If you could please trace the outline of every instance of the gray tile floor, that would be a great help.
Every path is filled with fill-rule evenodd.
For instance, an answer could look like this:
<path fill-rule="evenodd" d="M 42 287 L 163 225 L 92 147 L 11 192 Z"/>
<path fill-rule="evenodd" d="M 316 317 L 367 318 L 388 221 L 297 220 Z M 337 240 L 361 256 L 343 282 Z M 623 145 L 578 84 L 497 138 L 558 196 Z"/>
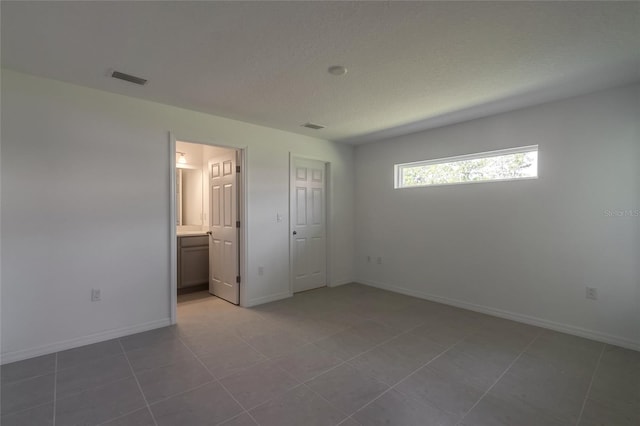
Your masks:
<path fill-rule="evenodd" d="M 640 422 L 640 353 L 584 339 L 354 284 L 331 289 L 326 288 L 300 294 L 293 298 L 250 309 L 239 308 L 202 293 L 184 296 L 178 306 L 179 325 L 2 366 L 2 426 L 73 425 L 272 425 L 276 426 L 371 425 L 495 425 L 518 426 L 575 425 L 637 426 Z"/>

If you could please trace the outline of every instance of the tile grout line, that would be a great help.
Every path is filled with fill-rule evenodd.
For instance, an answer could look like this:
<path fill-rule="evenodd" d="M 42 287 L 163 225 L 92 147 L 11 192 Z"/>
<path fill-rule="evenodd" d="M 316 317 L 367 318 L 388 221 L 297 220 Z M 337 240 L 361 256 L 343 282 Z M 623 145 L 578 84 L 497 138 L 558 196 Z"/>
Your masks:
<path fill-rule="evenodd" d="M 317 338 L 309 341 L 305 341 L 305 343 L 297 347 L 295 350 L 310 345 L 338 334 L 353 327 L 354 326 L 343 326 L 338 330 L 328 335 Z M 282 354 L 274 357 L 270 357 L 265 354 L 261 352 L 247 341 L 243 336 L 236 335 L 238 338 L 262 355 L 269 359 L 276 359 L 280 357 L 285 356 L 287 354 Z M 262 316 L 259 312 L 257 316 L 261 316 L 265 320 L 270 321 L 274 321 L 264 316 Z M 367 318 L 361 317 L 362 321 L 367 321 Z M 278 331 L 282 331 L 286 332 L 288 330 L 284 329 Z"/>
<path fill-rule="evenodd" d="M 305 386 L 305 383 L 301 382 L 281 367 L 276 365 L 273 366 L 286 374 L 297 382 L 295 385 L 285 390 L 282 394 L 271 397 L 260 403 L 250 407 L 245 410 L 248 412 L 259 407 L 287 393 L 300 387 Z M 248 414 L 253 418 L 249 412 Z M 270 360 L 264 361 L 266 362 Z"/>
<path fill-rule="evenodd" d="M 86 389 L 79 390 L 74 392 L 67 395 L 63 398 L 60 399 L 62 400 L 66 400 L 77 396 L 86 392 L 86 391 L 100 389 L 113 384 L 129 379 L 128 375 L 127 377 L 124 377 L 98 384 L 99 385 L 94 385 Z"/>
<path fill-rule="evenodd" d="M 369 352 L 389 342 L 406 334 L 410 333 L 414 330 L 419 328 L 426 324 L 428 320 L 423 323 L 412 327 L 401 333 L 373 347 L 368 350 L 358 354 L 344 361 L 350 365 L 350 362 L 356 358 Z M 429 341 L 435 344 L 444 348 L 442 352 L 432 359 L 419 367 L 414 372 L 422 368 L 432 361 L 434 360 L 457 345 L 471 333 L 469 332 L 462 337 L 454 343 L 448 346 L 443 345 L 428 337 L 426 337 Z M 401 380 L 401 381 L 405 380 L 408 376 Z M 410 375 L 414 374 L 412 372 Z"/>
<path fill-rule="evenodd" d="M 377 348 L 382 346 L 400 337 L 410 333 L 412 331 L 422 326 L 424 323 L 409 328 L 403 332 L 399 333 L 395 335 L 390 338 L 383 341 L 369 349 L 345 360 L 345 362 L 349 362 L 357 357 L 370 352 Z M 380 323 L 376 321 L 372 321 L 380 325 L 387 326 L 384 324 Z M 389 327 L 390 328 L 394 329 L 393 327 Z"/>
<path fill-rule="evenodd" d="M 340 363 L 306 380 L 305 381 L 286 390 L 286 392 L 290 392 L 294 389 L 304 386 L 322 399 L 328 401 L 312 389 L 307 385 L 314 379 L 345 364 L 350 367 L 353 367 L 352 363 L 354 359 L 375 349 L 401 336 L 411 332 L 411 331 L 424 325 L 425 321 L 410 328 L 377 344 L 370 348 L 351 357 L 347 358 Z M 292 350 L 276 356 L 267 356 L 251 344 L 243 337 L 233 334 L 238 337 L 238 339 L 263 356 L 265 356 L 263 360 L 246 368 L 251 368 L 258 364 L 276 360 L 287 356 L 301 348 L 312 348 L 313 344 L 323 340 L 329 338 L 346 330 L 352 329 L 355 325 L 350 325 L 334 331 L 333 333 L 309 340 L 304 344 L 298 346 Z M 462 417 L 458 422 L 462 422 L 468 415 L 504 377 L 521 357 L 526 354 L 527 350 L 543 335 L 541 331 L 530 340 L 530 341 L 518 355 L 508 364 L 500 375 L 479 398 L 476 402 Z M 356 412 L 361 410 L 385 394 L 410 377 L 418 371 L 422 369 L 452 349 L 461 342 L 465 338 L 469 337 L 470 333 L 467 333 L 464 337 L 449 346 L 441 345 L 444 348 L 442 352 L 418 368 L 406 377 L 394 385 L 392 386 L 387 385 L 389 388 L 373 400 L 359 408 Z M 248 416 L 252 421 L 256 422 L 255 418 L 249 414 L 247 408 L 245 411 L 225 420 L 219 424 L 223 424 L 243 415 L 246 411 Z M 361 321 L 370 321 L 378 324 L 390 326 L 387 324 L 374 317 L 361 317 L 358 315 Z M 267 315 L 262 312 L 257 312 L 257 318 L 261 318 L 267 320 L 273 320 L 271 313 L 267 311 Z M 267 404 L 276 398 L 270 398 L 265 401 L 250 408 L 252 410 L 260 406 Z M 355 420 L 353 416 L 356 413 L 354 413 L 340 421 L 341 424 L 351 419 Z M 278 369 L 287 373 L 286 367 L 277 366 Z M 235 400 L 232 394 L 220 383 L 228 394 Z M 591 383 L 587 391 L 587 395 L 585 398 L 585 402 L 588 397 L 591 387 Z M 278 327 L 278 332 L 287 329 Z M 282 326 L 278 318 L 275 322 Z M 193 354 L 199 360 L 200 356 Z M 273 311 L 278 315 L 280 311 Z M 604 349 L 606 347 L 602 347 L 601 356 Z M 222 378 L 216 379 L 219 383 Z M 341 358 L 333 356 L 336 358 L 337 361 Z M 345 413 L 338 409 L 344 416 Z M 245 408 L 239 402 L 240 407 Z M 596 367 L 600 366 L 599 361 Z M 192 349 L 185 344 L 190 350 Z M 329 402 L 332 406 L 334 405 Z"/>
<path fill-rule="evenodd" d="M 586 392 L 580 412 L 576 422 L 576 426 L 579 425 L 583 415 L 592 386 L 595 379 L 596 374 L 601 362 L 604 352 L 606 348 L 607 344 L 604 343 L 599 356 Z"/>
<path fill-rule="evenodd" d="M 4 384 L 11 385 L 12 385 L 24 382 L 30 380 L 50 375 L 55 373 L 55 366 L 54 368 L 54 372 L 49 371 L 49 372 L 28 377 L 6 383 Z M 9 364 L 4 364 L 7 365 Z"/>
<path fill-rule="evenodd" d="M 333 404 L 321 395 L 316 392 L 307 385 L 309 382 L 322 375 L 340 367 L 345 364 L 353 368 L 355 368 L 348 362 L 381 346 L 424 325 L 427 321 L 423 321 L 377 344 L 372 347 L 349 358 L 344 359 L 334 355 L 335 359 L 336 358 L 342 361 L 340 363 L 305 380 L 286 391 L 288 392 L 301 386 L 304 386 L 334 406 Z M 353 328 L 356 325 L 349 325 L 341 328 L 335 332 L 325 336 L 309 341 L 302 345 L 287 353 L 272 357 L 268 357 L 250 344 L 241 336 L 236 336 L 266 358 L 263 362 L 274 360 L 285 357 L 291 353 L 302 348 L 310 347 L 316 343 L 334 336 L 340 333 Z M 357 323 L 369 321 L 386 327 L 393 328 L 384 323 L 377 320 L 377 319 L 356 314 L 361 320 Z M 270 319 L 258 311 L 257 315 L 265 319 Z M 252 409 L 264 404 L 272 399 L 266 401 L 251 408 Z M 278 365 L 277 367 L 282 371 L 288 374 L 288 372 Z M 347 416 L 341 423 L 351 417 Z M 444 352 L 448 351 L 448 348 L 443 351 Z M 298 379 L 292 376 L 296 381 Z"/>
<path fill-rule="evenodd" d="M 132 375 L 142 396 L 145 403 L 146 407 L 149 412 L 154 423 L 154 425 L 158 426 L 157 422 L 153 413 L 150 407 L 150 405 L 146 397 L 131 363 L 129 359 L 125 349 L 122 343 L 121 339 L 118 339 L 118 343 L 119 343 L 130 369 Z"/>
<path fill-rule="evenodd" d="M 290 376 L 299 383 L 292 387 L 286 390 L 286 393 L 303 386 L 322 398 L 332 406 L 349 418 L 350 416 L 338 408 L 332 403 L 312 389 L 306 383 L 345 364 L 353 368 L 347 361 L 351 360 L 399 337 L 410 332 L 415 329 L 425 324 L 421 323 L 387 339 L 367 350 L 357 354 L 345 360 L 338 357 L 342 362 L 304 381 L 299 381 L 296 377 L 292 376 L 285 370 L 281 367 L 276 365 L 277 368 Z M 269 361 L 273 361 L 289 354 L 284 354 L 274 357 L 269 357 L 247 342 L 242 336 L 235 335 L 242 341 L 260 354 L 265 357 L 265 359 L 251 366 L 250 368 L 261 363 L 265 363 Z M 275 398 L 270 398 L 252 407 L 246 408 L 236 400 L 233 396 L 220 381 L 216 379 L 218 382 L 245 411 L 250 416 L 252 420 L 258 423 L 249 411 L 269 402 Z M 294 349 L 291 352 L 307 346 L 310 346 L 319 341 L 330 337 L 343 331 L 353 327 L 354 326 L 348 326 L 330 335 L 309 342 Z M 193 354 L 208 371 L 208 369 L 186 343 L 182 342 Z M 364 321 L 371 321 L 384 326 L 384 324 L 368 319 L 364 319 Z"/>
<path fill-rule="evenodd" d="M 18 410 L 8 412 L 1 415 L 3 417 L 7 417 L 14 416 L 18 414 L 21 414 L 27 411 L 45 406 L 49 404 L 52 404 L 52 401 L 48 401 L 46 402 L 37 404 L 37 405 L 26 407 L 28 408 L 22 408 Z M 1 426 L 1 421 L 0 424 Z"/>
<path fill-rule="evenodd" d="M 164 397 L 149 403 L 149 407 L 153 406 L 168 400 L 177 396 L 185 394 L 201 388 L 213 383 L 218 383 L 218 379 L 212 378 L 212 379 L 204 383 L 198 385 L 176 393 L 168 395 Z M 137 408 L 133 410 L 116 417 L 108 419 L 107 421 L 100 423 L 100 426 L 110 422 L 127 416 L 142 409 L 143 408 Z M 242 405 L 240 405 L 243 411 L 234 416 L 224 420 L 216 425 L 220 425 L 233 419 L 245 413 L 246 411 Z M 123 381 L 129 378 L 125 378 L 118 381 Z M 221 386 L 223 384 L 219 383 Z M 153 414 L 150 409 L 151 414 Z"/>
<path fill-rule="evenodd" d="M 323 396 L 308 386 L 308 383 L 320 376 L 340 367 L 341 366 L 346 365 L 352 368 L 356 368 L 348 362 L 379 347 L 416 329 L 424 325 L 424 322 L 415 326 L 409 328 L 403 332 L 388 339 L 378 344 L 367 350 L 353 356 L 335 366 L 328 369 L 302 382 L 303 385 L 329 403 L 333 407 L 348 416 L 340 422 L 342 423 L 353 416 L 357 412 L 364 408 L 378 399 L 419 370 L 423 368 L 431 362 L 438 358 L 455 346 L 464 339 L 466 335 L 448 347 L 437 344 L 444 348 L 442 352 L 415 370 L 396 384 L 390 385 L 372 377 L 371 378 L 387 386 L 388 388 L 375 398 L 352 413 L 348 414 L 344 412 L 338 407 L 337 407 Z M 297 386 L 291 389 L 299 387 Z"/>
<path fill-rule="evenodd" d="M 334 408 L 338 411 L 344 414 L 346 417 L 340 421 L 337 426 L 338 426 L 350 419 L 354 422 L 360 425 L 360 422 L 359 422 L 353 418 L 352 417 L 355 412 L 350 414 L 348 414 L 340 409 L 340 408 L 336 406 L 322 395 L 311 388 L 310 388 L 306 383 L 302 385 L 304 386 L 327 402 L 330 406 Z"/>
<path fill-rule="evenodd" d="M 209 384 L 219 382 L 219 380 L 209 371 L 207 367 L 203 365 L 203 366 L 211 376 L 211 380 L 197 385 L 182 391 L 167 395 L 154 401 L 148 404 L 152 406 L 165 401 L 174 397 L 180 395 L 190 392 L 205 386 Z M 180 337 L 176 336 L 176 338 L 196 359 L 202 366 L 203 363 L 198 357 L 184 341 Z M 165 368 L 176 363 L 164 364 L 166 365 L 159 366 L 156 368 Z M 266 359 L 253 364 L 248 368 L 267 361 L 268 359 Z M 117 418 L 107 420 L 110 421 L 124 416 L 118 416 Z M 127 414 L 140 410 L 138 409 L 132 411 Z M 126 380 L 127 378 L 122 379 L 117 380 L 119 381 Z M 227 419 L 223 421 L 227 421 L 231 419 Z"/>
<path fill-rule="evenodd" d="M 351 328 L 353 326 L 345 326 L 334 332 L 324 336 L 310 340 L 308 341 L 304 340 L 305 343 L 295 348 L 289 352 L 285 353 L 272 357 L 266 357 L 269 359 L 275 359 L 280 358 L 286 356 L 295 351 L 309 346 L 313 345 L 318 342 L 329 338 Z M 282 331 L 286 332 L 288 330 L 284 329 Z M 244 342 L 252 346 L 248 342 Z M 241 338 L 243 341 L 245 340 Z M 262 354 L 265 356 L 267 355 Z"/>
<path fill-rule="evenodd" d="M 242 336 L 235 332 L 232 334 L 259 354 L 266 358 L 264 359 L 267 360 L 273 359 L 270 357 L 265 354 L 256 348 L 251 344 Z M 267 321 L 274 321 L 266 317 L 263 317 L 260 313 L 256 313 L 262 320 Z M 194 356 L 198 357 L 191 349 L 182 339 L 183 338 L 179 337 L 183 344 L 188 347 L 191 352 L 192 352 Z"/>
<path fill-rule="evenodd" d="M 56 422 L 57 399 L 57 386 L 58 364 L 58 356 L 59 352 L 56 352 L 55 356 L 54 373 L 54 382 L 53 403 L 53 410 L 52 425 L 55 426 Z"/>
<path fill-rule="evenodd" d="M 265 357 L 265 360 L 268 360 L 273 359 L 260 351 L 252 345 L 243 337 L 236 334 L 235 335 L 236 337 L 251 348 L 252 349 L 261 355 Z"/>
<path fill-rule="evenodd" d="M 122 353 L 114 353 L 116 354 L 111 354 L 94 358 L 88 361 L 82 361 L 74 363 L 69 366 L 62 368 L 58 367 L 57 370 L 61 372 L 88 365 L 97 361 L 103 361 L 118 357 L 122 355 Z M 99 342 L 97 343 L 101 343 L 103 342 Z"/>
<path fill-rule="evenodd" d="M 340 363 L 302 382 L 302 384 L 306 384 L 320 376 L 336 369 L 345 364 L 352 368 L 355 368 L 348 362 L 373 350 L 382 345 L 383 345 L 400 336 L 410 332 L 414 328 L 411 328 L 405 332 L 401 333 L 383 341 L 380 343 L 375 345 L 369 349 L 365 351 L 359 353 L 351 357 L 344 359 L 335 355 L 331 355 L 342 361 Z M 314 342 L 308 344 L 313 346 Z M 280 366 L 281 370 L 285 371 Z"/>
<path fill-rule="evenodd" d="M 203 386 L 210 383 L 214 382 L 220 385 L 223 389 L 238 405 L 242 410 L 243 408 L 243 413 L 239 413 L 235 416 L 224 420 L 217 424 L 222 424 L 241 414 L 246 413 L 256 425 L 260 425 L 259 424 L 247 409 L 236 398 L 218 378 L 213 374 L 211 372 L 194 351 L 184 342 L 180 336 L 177 336 L 178 340 L 186 347 L 200 364 L 207 372 L 212 378 L 212 381 L 205 384 Z M 261 353 L 263 356 L 265 355 Z"/>
<path fill-rule="evenodd" d="M 469 408 L 456 424 L 457 426 L 461 425 L 461 423 L 467 416 L 484 398 L 493 388 L 506 374 L 511 368 L 521 357 L 536 340 L 541 336 L 543 332 L 539 331 L 537 335 L 528 343 L 518 355 L 507 367 L 502 373 L 481 396 L 472 407 Z"/>
<path fill-rule="evenodd" d="M 287 390 L 286 390 L 285 394 L 299 388 L 303 387 L 319 397 L 329 404 L 333 408 L 337 410 L 337 411 L 345 416 L 338 425 L 342 423 L 351 417 L 351 416 L 335 405 L 330 401 L 322 395 L 313 389 L 308 385 L 309 382 L 318 377 L 343 365 L 348 365 L 346 361 L 342 361 L 337 365 L 326 370 L 304 381 L 301 381 L 296 385 Z M 270 398 L 265 401 L 250 408 L 254 409 L 263 405 L 271 401 L 276 398 Z M 298 379 L 289 373 L 283 368 L 278 365 L 276 365 L 277 368 L 291 377 L 298 381 Z M 335 358 L 339 359 L 338 357 Z"/>
<path fill-rule="evenodd" d="M 373 403 L 405 381 L 411 377 L 419 371 L 426 367 L 432 362 L 439 358 L 449 351 L 461 342 L 466 338 L 466 336 L 461 338 L 453 344 L 446 348 L 441 352 L 437 355 L 416 369 L 408 375 L 398 382 L 391 386 L 387 385 L 389 387 L 375 398 L 362 406 L 349 416 L 350 417 L 367 407 Z"/>
<path fill-rule="evenodd" d="M 215 382 L 219 383 L 225 391 L 244 410 L 234 416 L 221 421 L 222 422 L 217 424 L 223 424 L 243 415 L 245 412 L 253 422 L 257 424 L 255 419 L 221 382 L 224 378 L 219 379 L 213 375 L 199 357 L 206 357 L 206 354 L 196 355 L 191 348 L 179 337 L 180 341 L 189 351 L 211 375 L 211 380 L 188 390 L 179 392 L 151 403 L 146 398 L 130 361 L 127 353 L 124 349 L 123 343 L 119 340 L 119 344 L 132 373 L 136 381 L 144 399 L 147 404 L 146 408 L 150 411 L 153 421 L 157 425 L 155 417 L 151 411 L 151 406 L 176 396 L 186 393 Z M 425 322 L 414 326 L 375 345 L 369 349 L 359 353 L 320 373 L 286 390 L 288 392 L 303 386 L 319 396 L 343 414 L 346 414 L 336 407 L 329 401 L 308 386 L 309 383 L 316 378 L 345 364 L 352 368 L 357 368 L 352 364 L 355 359 L 376 349 L 392 341 L 410 333 L 416 329 L 423 326 Z M 440 345 L 444 350 L 433 358 L 413 371 L 407 376 L 392 386 L 388 385 L 388 389 L 383 392 L 371 401 L 358 409 L 353 413 L 339 422 L 341 424 L 351 419 L 355 421 L 354 415 L 372 403 L 422 369 L 452 349 L 468 336 L 467 335 L 449 346 Z M 352 329 L 355 326 L 351 325 L 340 329 L 331 334 L 309 341 L 308 342 L 280 355 L 271 357 L 267 356 L 246 341 L 244 338 L 234 334 L 241 341 L 249 346 L 259 354 L 265 357 L 263 360 L 252 365 L 246 368 L 251 368 L 256 365 L 288 356 L 292 353 L 301 348 L 310 347 L 319 341 L 329 338 L 346 330 Z M 473 406 L 464 414 L 459 422 L 461 422 L 468 416 L 469 412 L 477 406 L 513 366 L 529 349 L 544 333 L 539 332 L 529 343 L 505 369 Z M 59 356 L 59 352 L 56 352 L 54 366 L 53 419 L 54 426 L 56 421 L 57 402 L 57 378 L 62 372 L 75 366 L 68 367 L 61 369 L 58 367 L 63 363 Z M 599 357 L 593 371 L 583 402 L 577 422 L 579 424 L 583 415 L 584 410 L 590 395 L 596 374 L 600 367 L 604 352 L 608 345 L 603 344 Z M 391 327 L 384 322 L 374 318 L 365 317 L 361 317 L 362 321 L 370 321 L 385 326 Z M 118 418 L 124 417 L 134 412 L 143 409 L 140 407 L 132 411 L 106 421 L 108 422 Z M 276 397 L 268 399 L 264 402 L 249 408 L 250 410 L 274 400 Z M 290 375 L 284 366 L 275 366 L 280 370 Z M 78 394 L 78 391 L 76 393 L 65 397 L 60 400 L 66 399 Z M 258 313 L 258 317 L 265 319 L 269 318 Z M 287 331 L 284 327 L 278 331 Z M 116 380 L 119 381 L 127 380 L 128 378 Z M 334 356 L 339 361 L 341 357 Z M 145 348 L 137 348 L 142 351 Z M 19 412 L 28 410 L 28 409 L 17 411 Z M 371 377 L 368 373 L 364 375 Z M 23 379 L 28 380 L 34 377 Z M 44 374 L 36 377 L 47 375 Z"/>
<path fill-rule="evenodd" d="M 305 381 L 301 381 L 293 376 L 280 366 L 275 365 L 278 369 L 291 377 L 298 383 L 285 391 L 285 393 L 289 392 L 300 387 L 304 387 L 320 397 L 343 414 L 349 419 L 349 416 L 336 407 L 329 401 L 325 398 L 306 385 L 307 382 L 340 366 L 347 362 L 337 357 L 336 358 L 342 360 L 339 364 L 320 373 Z M 220 381 L 216 378 L 216 380 L 223 388 L 240 406 L 255 423 L 259 424 L 249 411 L 265 404 L 276 398 L 270 398 L 254 406 L 247 408 L 242 405 Z M 267 356 L 245 340 L 245 338 L 236 334 L 235 336 L 265 358 L 264 360 L 258 362 L 247 368 L 263 363 L 276 360 L 289 354 L 287 353 L 272 357 Z M 294 349 L 290 353 L 301 348 L 312 345 L 316 342 L 332 336 L 353 327 L 349 326 L 343 328 L 335 333 L 306 343 Z M 353 358 L 369 351 L 376 347 L 394 339 L 422 325 L 422 323 L 386 340 L 364 352 L 357 354 Z M 215 377 L 202 362 L 194 351 L 179 337 L 179 339 L 189 350 L 210 374 Z M 231 420 L 227 418 L 224 422 Z"/>
<path fill-rule="evenodd" d="M 314 394 L 318 396 L 323 400 L 329 404 L 329 406 L 333 408 L 346 417 L 338 423 L 338 425 L 341 424 L 349 418 L 350 418 L 350 415 L 342 410 L 322 395 L 310 387 L 305 383 L 303 383 L 299 386 L 304 387 L 310 391 Z"/>
<path fill-rule="evenodd" d="M 349 420 L 356 423 L 356 424 L 360 425 L 360 423 L 351 416 L 348 416 L 337 425 L 335 426 L 339 426 L 344 424 Z"/>
<path fill-rule="evenodd" d="M 146 407 L 140 407 L 142 408 L 137 408 L 130 411 L 128 411 L 122 414 L 117 416 L 118 417 L 111 418 L 105 421 L 98 424 L 96 425 L 98 426 L 102 426 L 117 420 L 121 419 L 130 415 L 136 412 L 144 409 Z"/>
<path fill-rule="evenodd" d="M 321 372 L 312 377 L 305 380 L 301 380 L 291 374 L 281 366 L 276 364 L 275 366 L 281 371 L 288 375 L 292 378 L 298 382 L 298 384 L 292 387 L 285 392 L 286 393 L 298 388 L 303 387 L 307 389 L 313 393 L 317 395 L 328 403 L 332 407 L 336 409 L 343 414 L 348 417 L 348 415 L 341 410 L 323 396 L 317 392 L 306 384 L 320 376 L 341 366 L 347 363 L 338 357 L 334 357 L 341 361 L 336 365 Z M 259 404 L 252 408 L 252 409 L 262 405 L 276 398 L 271 398 Z M 314 343 L 309 343 L 310 346 Z"/>
<path fill-rule="evenodd" d="M 208 381 L 198 385 L 163 397 L 156 400 L 155 400 L 149 404 L 150 407 L 166 401 L 177 396 L 185 394 L 201 388 L 205 386 L 216 382 L 215 378 Z"/>
<path fill-rule="evenodd" d="M 381 342 L 362 352 L 360 352 L 348 358 L 343 359 L 344 363 L 346 363 L 351 366 L 349 362 L 358 357 L 368 353 L 380 347 L 389 342 L 406 334 L 408 334 L 415 329 L 420 327 L 425 324 L 423 323 L 416 326 L 412 327 Z M 384 326 L 385 325 L 375 321 L 372 321 L 378 324 Z"/>
<path fill-rule="evenodd" d="M 244 411 L 234 416 L 227 419 L 220 423 L 218 423 L 214 426 L 225 426 L 223 425 L 228 424 L 232 421 L 238 418 L 244 414 L 246 413 L 249 417 L 251 421 L 253 421 L 255 425 L 259 426 L 259 424 L 255 422 L 253 418 L 247 411 Z"/>

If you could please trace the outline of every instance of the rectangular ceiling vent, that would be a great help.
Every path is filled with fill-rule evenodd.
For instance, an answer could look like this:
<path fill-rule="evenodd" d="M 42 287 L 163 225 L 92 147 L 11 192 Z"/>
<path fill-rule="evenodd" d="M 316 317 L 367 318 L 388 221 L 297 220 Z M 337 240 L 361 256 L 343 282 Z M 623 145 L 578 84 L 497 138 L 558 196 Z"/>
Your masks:
<path fill-rule="evenodd" d="M 146 79 L 128 74 L 117 71 L 113 71 L 111 75 L 114 78 L 119 79 L 140 85 L 144 85 L 147 83 L 147 79 Z"/>
<path fill-rule="evenodd" d="M 306 123 L 301 126 L 304 127 L 312 129 L 317 130 L 325 128 L 325 126 L 320 125 L 312 123 Z"/>

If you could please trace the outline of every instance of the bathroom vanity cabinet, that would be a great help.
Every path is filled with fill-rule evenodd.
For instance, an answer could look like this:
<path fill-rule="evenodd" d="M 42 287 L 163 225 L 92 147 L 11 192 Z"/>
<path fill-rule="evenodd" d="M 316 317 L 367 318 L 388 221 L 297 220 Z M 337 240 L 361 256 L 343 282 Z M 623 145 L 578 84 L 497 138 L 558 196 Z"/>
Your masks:
<path fill-rule="evenodd" d="M 186 236 L 178 236 L 178 252 L 177 256 L 178 270 L 177 284 L 179 289 L 191 287 L 208 283 L 209 269 L 209 254 L 208 235 L 190 235 Z"/>

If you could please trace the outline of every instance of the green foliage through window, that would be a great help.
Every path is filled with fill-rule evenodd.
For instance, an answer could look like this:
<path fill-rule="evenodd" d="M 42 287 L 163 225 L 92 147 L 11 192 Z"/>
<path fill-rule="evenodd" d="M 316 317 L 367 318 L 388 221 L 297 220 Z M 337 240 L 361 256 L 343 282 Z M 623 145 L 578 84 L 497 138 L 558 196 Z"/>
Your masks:
<path fill-rule="evenodd" d="M 396 165 L 396 187 L 400 188 L 417 186 L 438 185 L 479 182 L 498 180 L 537 178 L 537 169 L 538 149 L 536 145 L 528 147 L 517 148 L 449 158 L 440 160 L 435 160 Z"/>

